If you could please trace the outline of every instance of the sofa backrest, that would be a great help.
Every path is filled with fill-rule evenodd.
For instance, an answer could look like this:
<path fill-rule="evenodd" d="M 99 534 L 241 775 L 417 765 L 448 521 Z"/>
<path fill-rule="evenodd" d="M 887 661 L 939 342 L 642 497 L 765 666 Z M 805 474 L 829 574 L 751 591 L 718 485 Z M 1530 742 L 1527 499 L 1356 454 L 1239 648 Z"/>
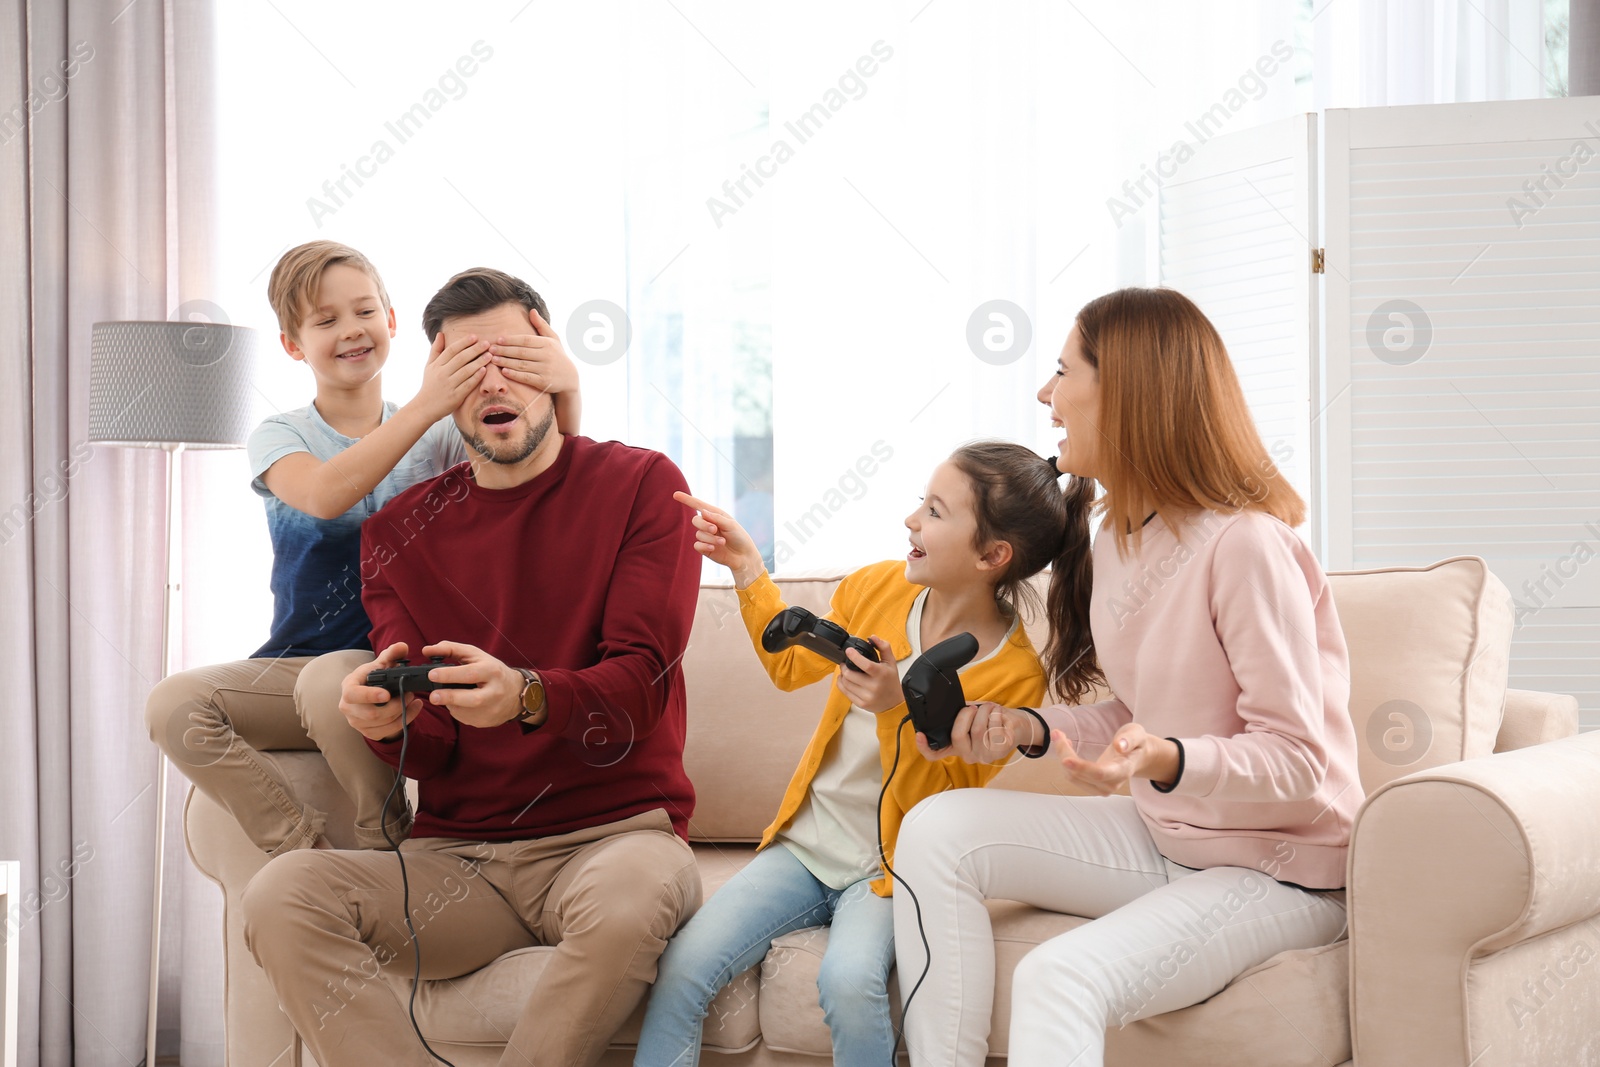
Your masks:
<path fill-rule="evenodd" d="M 736 590 L 729 584 L 706 584 L 701 587 L 694 624 L 683 661 L 687 700 L 687 727 L 684 766 L 696 791 L 696 809 L 688 827 L 695 841 L 755 842 L 775 815 L 785 789 L 820 718 L 830 680 L 788 693 L 776 689 L 760 664 L 740 615 Z M 840 573 L 776 580 L 786 603 L 825 614 L 835 587 L 844 575 Z"/>
<path fill-rule="evenodd" d="M 1479 557 L 1456 557 L 1426 566 L 1329 573 L 1329 579 L 1350 652 L 1351 712 L 1357 732 L 1361 779 L 1367 792 L 1405 774 L 1492 753 L 1504 705 L 1513 614 L 1510 593 Z M 698 794 L 690 831 L 696 841 L 755 842 L 777 811 L 785 788 L 820 717 L 830 680 L 787 694 L 773 687 L 754 654 L 731 586 L 702 585 L 694 626 L 684 660 L 688 702 L 685 766 Z M 1015 760 L 990 786 L 1046 793 L 1071 793 L 1054 759 Z M 843 572 L 777 579 L 786 602 L 823 614 Z M 1026 619 L 1034 646 L 1042 652 L 1049 632 L 1043 618 Z M 1047 575 L 1033 579 L 1041 597 L 1047 586 Z"/>

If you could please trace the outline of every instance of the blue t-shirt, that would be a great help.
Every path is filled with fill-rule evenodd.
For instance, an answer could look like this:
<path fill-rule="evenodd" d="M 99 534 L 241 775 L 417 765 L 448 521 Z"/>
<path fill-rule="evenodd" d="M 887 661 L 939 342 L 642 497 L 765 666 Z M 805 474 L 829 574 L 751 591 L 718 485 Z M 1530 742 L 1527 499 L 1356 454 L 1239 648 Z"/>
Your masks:
<path fill-rule="evenodd" d="M 331 520 L 317 519 L 279 500 L 266 486 L 261 476 L 283 456 L 304 451 L 325 462 L 356 442 L 328 425 L 313 405 L 268 417 L 251 434 L 247 446 L 255 492 L 264 497 L 274 557 L 271 579 L 275 607 L 269 640 L 253 656 L 257 657 L 298 656 L 369 647 L 370 623 L 361 603 L 360 529 L 365 520 L 406 488 L 438 475 L 467 458 L 466 446 L 450 417 L 431 426 L 376 488 L 340 517 Z M 392 418 L 399 406 L 386 400 L 382 419 Z"/>

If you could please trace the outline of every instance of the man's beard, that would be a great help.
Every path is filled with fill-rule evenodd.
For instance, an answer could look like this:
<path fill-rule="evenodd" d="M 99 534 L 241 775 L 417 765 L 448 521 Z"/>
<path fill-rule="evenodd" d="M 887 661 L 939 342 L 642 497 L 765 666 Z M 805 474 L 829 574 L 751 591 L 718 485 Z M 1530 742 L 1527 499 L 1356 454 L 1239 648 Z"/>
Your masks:
<path fill-rule="evenodd" d="M 504 444 L 498 448 L 476 433 L 462 434 L 468 445 L 490 462 L 502 465 L 514 465 L 522 462 L 535 453 L 555 424 L 553 404 L 538 424 L 528 426 L 520 442 Z"/>

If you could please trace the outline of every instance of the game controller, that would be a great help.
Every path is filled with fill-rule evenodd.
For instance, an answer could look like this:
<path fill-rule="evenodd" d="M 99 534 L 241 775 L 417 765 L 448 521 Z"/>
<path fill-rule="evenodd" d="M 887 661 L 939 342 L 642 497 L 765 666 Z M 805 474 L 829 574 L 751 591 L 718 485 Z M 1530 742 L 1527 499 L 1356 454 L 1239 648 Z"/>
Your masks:
<path fill-rule="evenodd" d="M 365 685 L 386 689 L 392 697 L 403 693 L 412 694 L 426 693 L 439 689 L 470 689 L 478 687 L 472 683 L 435 682 L 429 679 L 429 672 L 436 667 L 450 666 L 443 657 L 433 657 L 427 664 L 411 665 L 407 659 L 398 660 L 394 666 L 372 670 L 367 674 Z"/>
<path fill-rule="evenodd" d="M 930 747 L 943 750 L 951 744 L 951 729 L 957 715 L 967 703 L 957 671 L 972 660 L 978 649 L 978 642 L 971 633 L 963 632 L 936 644 L 911 664 L 902 680 L 902 691 L 915 729 L 924 734 Z"/>
<path fill-rule="evenodd" d="M 881 659 L 874 645 L 867 640 L 849 635 L 845 629 L 800 607 L 789 607 L 775 616 L 767 626 L 762 637 L 762 646 L 769 653 L 775 654 L 788 648 L 798 645 L 822 656 L 830 661 L 856 671 L 862 671 L 845 655 L 846 649 L 855 649 L 868 659 L 877 662 Z"/>

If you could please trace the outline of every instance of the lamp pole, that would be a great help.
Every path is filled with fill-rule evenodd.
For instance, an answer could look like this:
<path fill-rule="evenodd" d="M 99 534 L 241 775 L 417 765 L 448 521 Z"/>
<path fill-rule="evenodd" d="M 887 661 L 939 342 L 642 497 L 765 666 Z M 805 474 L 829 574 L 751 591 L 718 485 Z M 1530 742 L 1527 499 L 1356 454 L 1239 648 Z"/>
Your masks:
<path fill-rule="evenodd" d="M 178 613 L 181 609 L 181 532 L 177 520 L 181 489 L 181 455 L 185 447 L 183 443 L 166 442 L 161 445 L 166 461 L 165 583 L 162 639 L 162 675 L 167 678 L 174 670 L 173 648 L 177 642 Z M 166 755 L 157 749 L 156 803 L 150 956 L 145 1067 L 155 1067 L 158 1026 L 160 949 L 168 791 L 168 761 Z"/>

